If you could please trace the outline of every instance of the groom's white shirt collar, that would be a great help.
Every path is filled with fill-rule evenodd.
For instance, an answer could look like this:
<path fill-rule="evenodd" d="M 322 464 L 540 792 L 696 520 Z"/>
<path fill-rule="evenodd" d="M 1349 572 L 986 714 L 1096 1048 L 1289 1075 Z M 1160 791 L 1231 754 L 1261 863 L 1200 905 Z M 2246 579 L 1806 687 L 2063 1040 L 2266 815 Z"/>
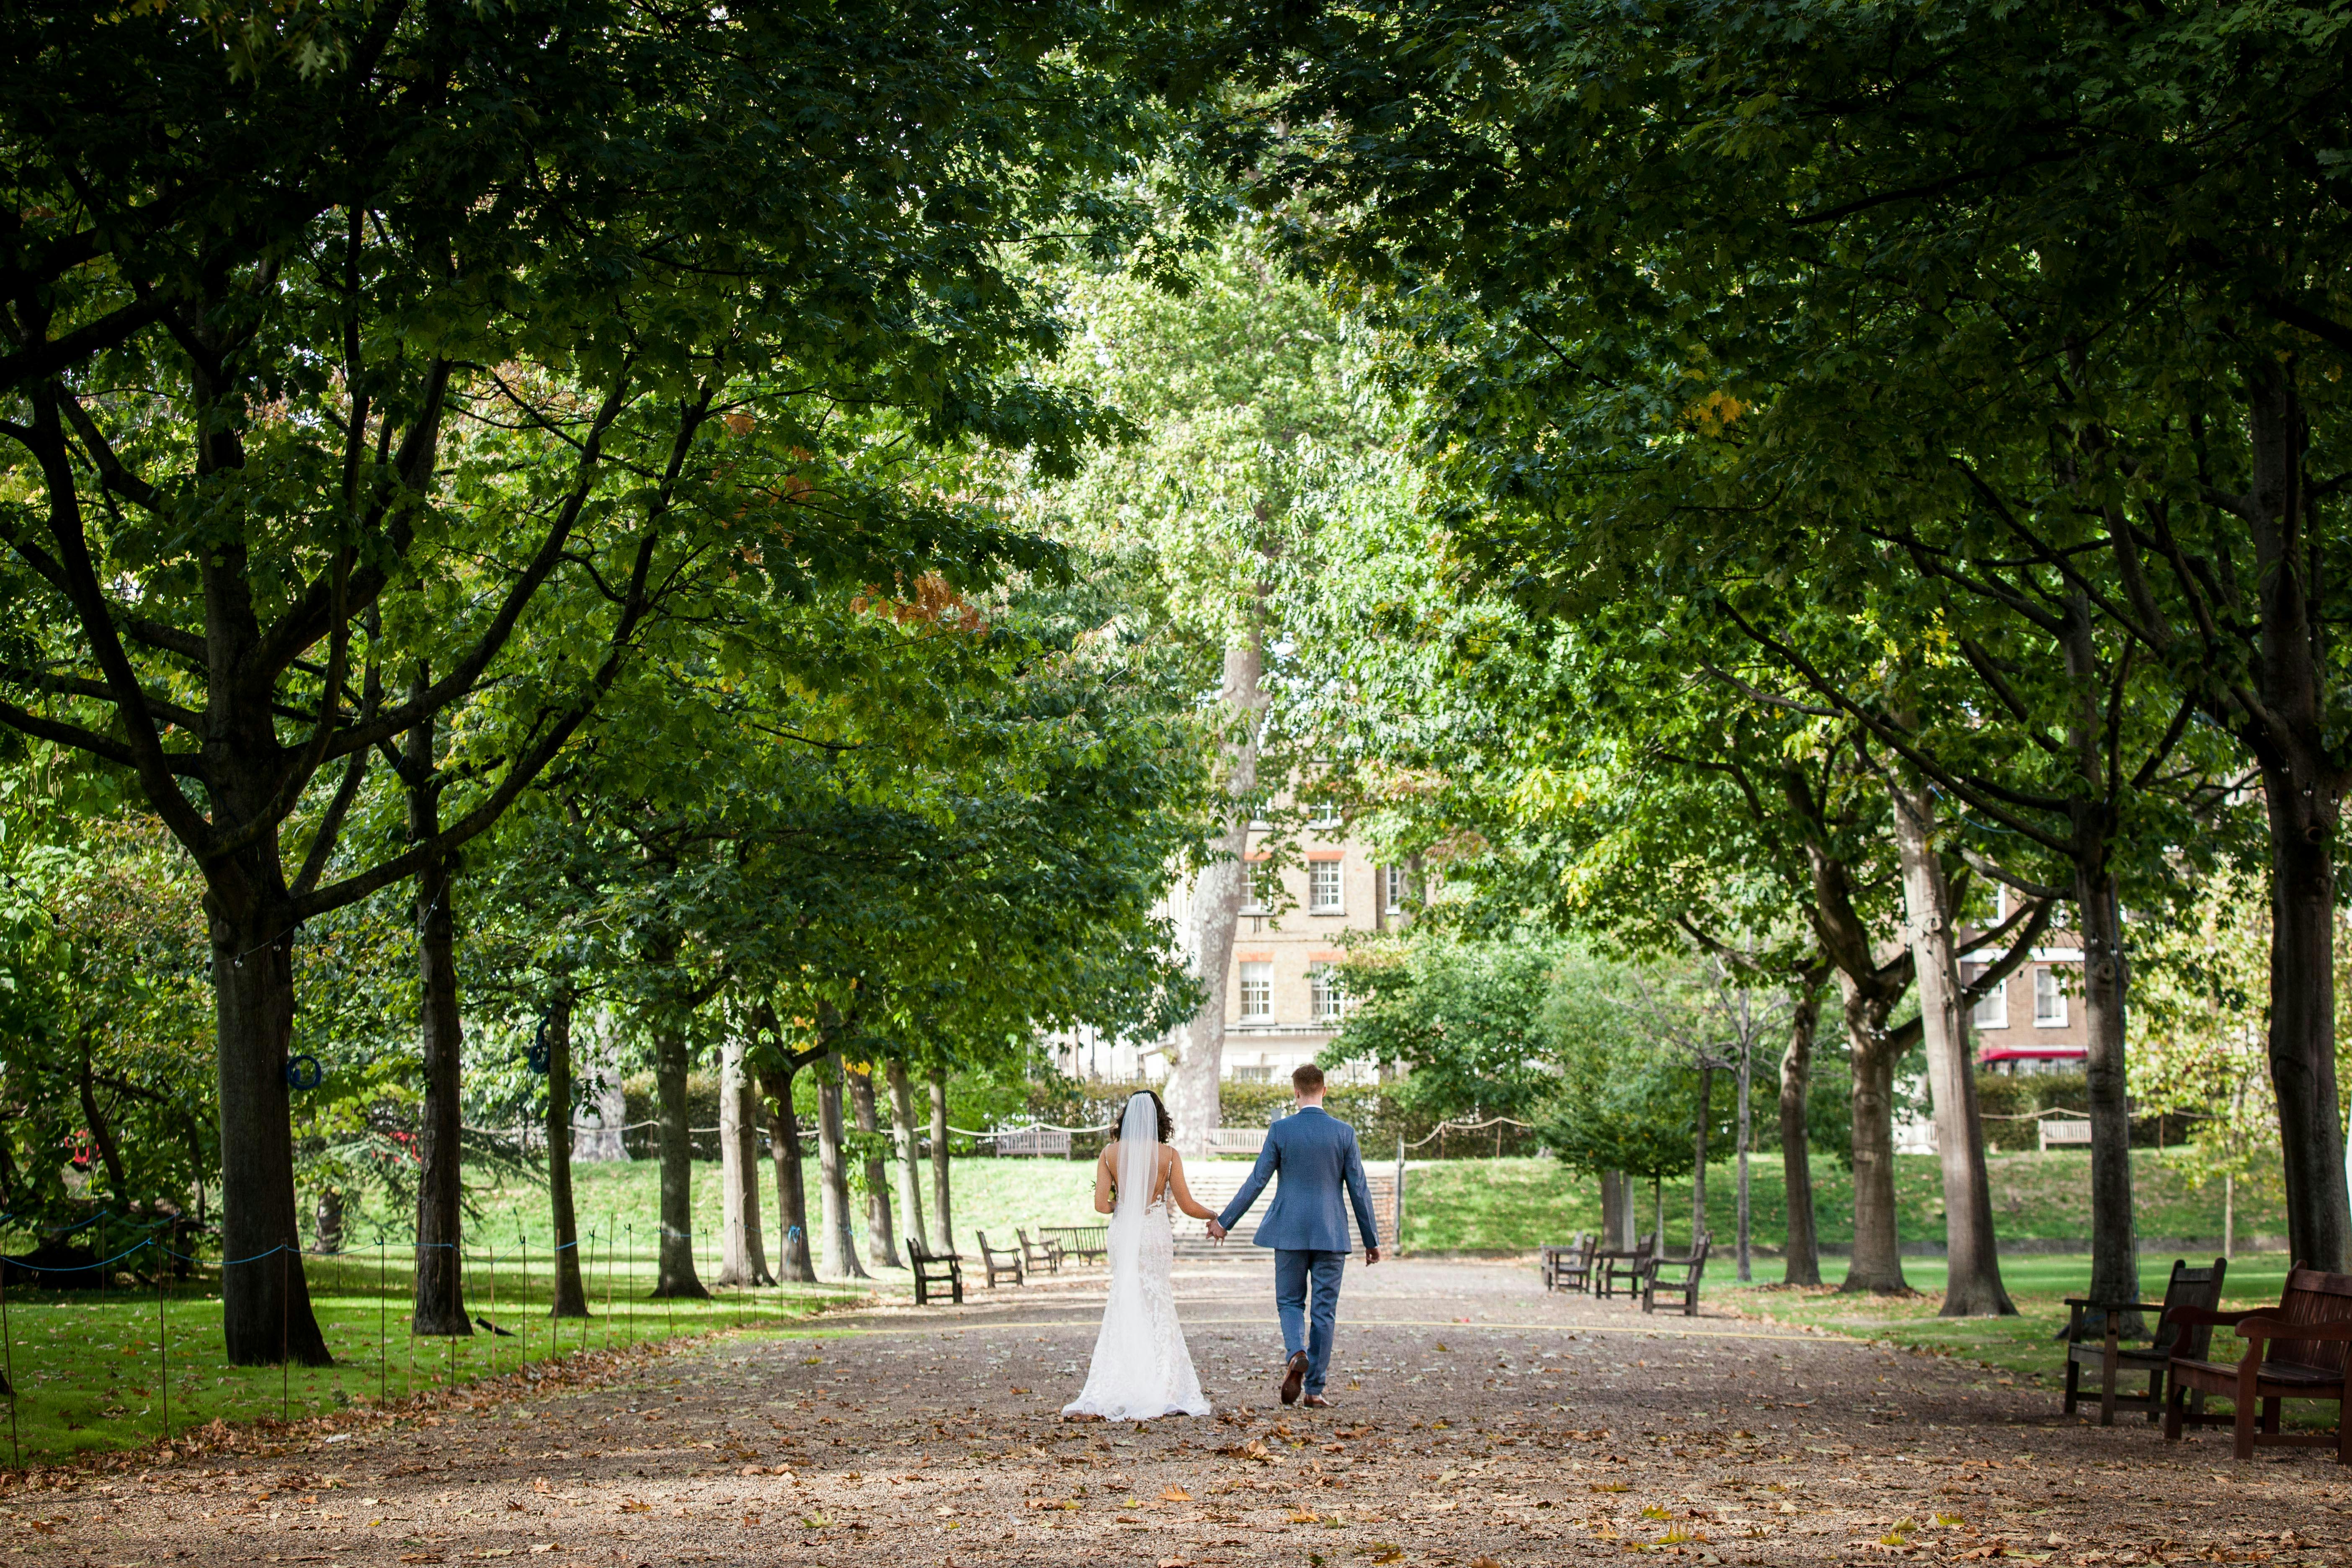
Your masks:
<path fill-rule="evenodd" d="M 1293 1114 L 1314 1111 L 1328 1114 L 1325 1107 L 1319 1103 L 1313 1105 L 1306 1105 L 1295 1106 Z"/>

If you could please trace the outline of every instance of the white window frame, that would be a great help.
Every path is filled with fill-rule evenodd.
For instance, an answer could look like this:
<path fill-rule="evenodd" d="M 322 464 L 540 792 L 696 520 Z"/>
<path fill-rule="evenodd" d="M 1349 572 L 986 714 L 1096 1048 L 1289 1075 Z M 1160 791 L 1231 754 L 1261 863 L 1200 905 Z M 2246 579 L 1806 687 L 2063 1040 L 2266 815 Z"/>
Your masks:
<path fill-rule="evenodd" d="M 2034 972 L 2034 1024 L 2036 1027 L 2048 1028 L 2065 1027 L 2069 1022 L 2068 998 L 2056 966 L 2044 964 L 2037 966 Z"/>
<path fill-rule="evenodd" d="M 1308 973 L 1311 1020 L 1318 1023 L 1337 1023 L 1345 1017 L 1346 996 L 1337 980 L 1337 966 L 1328 960 L 1310 963 Z"/>
<path fill-rule="evenodd" d="M 1269 858 L 1245 862 L 1248 878 L 1244 912 L 1258 913 L 1270 912 L 1279 901 L 1282 890 L 1279 871 Z"/>
<path fill-rule="evenodd" d="M 1323 858 L 1309 861 L 1309 913 L 1343 913 L 1345 909 L 1345 881 L 1344 860 Z M 1328 902 L 1322 897 L 1327 878 L 1332 896 Z"/>
<path fill-rule="evenodd" d="M 1269 961 L 1244 961 L 1239 964 L 1239 1017 L 1245 1020 L 1272 1018 L 1273 963 Z M 1254 1000 L 1259 1005 L 1254 1008 L 1252 1005 Z"/>
<path fill-rule="evenodd" d="M 1403 899 L 1406 888 L 1406 869 L 1402 867 L 1391 866 L 1381 868 L 1381 895 L 1384 911 L 1389 914 L 1400 914 L 1403 912 Z"/>
<path fill-rule="evenodd" d="M 1970 1016 L 1970 1027 L 1980 1030 L 2006 1030 L 2009 1026 L 2007 1002 L 2007 979 L 1999 983 L 1975 1004 Z"/>

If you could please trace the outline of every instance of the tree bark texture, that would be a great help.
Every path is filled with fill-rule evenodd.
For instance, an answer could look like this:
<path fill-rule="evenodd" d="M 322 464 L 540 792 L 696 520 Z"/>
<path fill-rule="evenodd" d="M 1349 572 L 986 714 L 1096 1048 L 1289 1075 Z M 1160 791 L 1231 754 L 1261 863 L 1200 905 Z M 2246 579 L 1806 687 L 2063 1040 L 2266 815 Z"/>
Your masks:
<path fill-rule="evenodd" d="M 870 1066 L 862 1065 L 849 1074 L 848 1086 L 857 1130 L 866 1136 L 861 1140 L 865 1152 L 861 1163 L 866 1190 L 868 1227 L 868 1261 L 874 1268 L 901 1268 L 896 1243 L 887 1164 L 879 1152 L 879 1122 Z"/>
<path fill-rule="evenodd" d="M 793 1106 L 793 1079 L 803 1062 L 802 1058 L 784 1051 L 782 1070 L 762 1073 L 761 1089 L 769 1105 L 772 1152 L 776 1173 L 779 1215 L 778 1278 L 785 1282 L 813 1282 L 818 1278 L 812 1262 L 803 1172 L 803 1152 Z"/>
<path fill-rule="evenodd" d="M 1602 1247 L 1618 1251 L 1632 1248 L 1635 1241 L 1631 1184 L 1624 1173 L 1612 1171 L 1601 1173 Z"/>
<path fill-rule="evenodd" d="M 2095 868 L 2077 862 L 2075 895 L 2084 947 L 2081 1000 L 2084 1008 L 2086 1091 L 2091 1129 L 2091 1300 L 2130 1302 L 2139 1299 L 2134 1186 L 2125 1035 L 2128 979 L 2116 877 L 2103 864 Z"/>
<path fill-rule="evenodd" d="M 1737 1277 L 1744 1284 L 1752 1280 L 1750 1184 L 1749 1158 L 1752 1131 L 1751 1113 L 1753 1044 L 1751 1039 L 1742 1045 L 1738 1063 L 1736 1081 L 1738 1095 L 1737 1125 L 1736 1217 Z"/>
<path fill-rule="evenodd" d="M 653 1298 L 708 1299 L 709 1292 L 698 1277 L 694 1250 L 690 1121 L 688 1096 L 691 1052 L 686 1030 L 676 1021 L 664 1019 L 654 1029 L 656 1090 L 659 1155 L 660 1237 L 657 1277 Z"/>
<path fill-rule="evenodd" d="M 556 1248 L 551 1318 L 586 1318 L 589 1314 L 583 1280 L 572 1177 L 574 1115 L 572 1034 L 575 994 L 568 982 L 558 986 L 551 997 L 544 1021 L 548 1098 L 546 1121 L 551 1216 Z"/>
<path fill-rule="evenodd" d="M 1216 858 L 1197 878 L 1191 896 L 1197 969 L 1203 989 L 1202 1005 L 1189 1025 L 1163 1089 L 1175 1131 L 1174 1144 L 1184 1158 L 1206 1159 L 1212 1136 L 1221 1124 L 1222 1057 L 1235 931 L 1249 887 L 1248 847 L 1257 776 L 1260 716 L 1264 707 L 1262 636 L 1254 632 L 1246 642 L 1226 647 L 1220 696 L 1228 731 L 1223 749 L 1222 786 L 1232 802 Z"/>
<path fill-rule="evenodd" d="M 715 1283 L 740 1287 L 773 1284 L 767 1268 L 759 1203 L 758 1109 L 744 1059 L 747 1044 L 740 1033 L 731 1032 L 721 1047 L 721 1076 L 719 1089 L 719 1134 L 722 1170 L 721 1268 Z"/>
<path fill-rule="evenodd" d="M 851 1219 L 842 1106 L 844 1068 L 838 1052 L 833 1052 L 821 1068 L 817 1086 L 820 1194 L 824 1236 L 823 1271 L 827 1278 L 870 1278 L 856 1254 Z"/>
<path fill-rule="evenodd" d="M 418 1143 L 419 1161 L 413 1331 L 419 1334 L 470 1335 L 471 1327 L 463 1295 L 461 1098 L 462 1022 L 457 1000 L 453 904 L 456 868 L 450 857 L 434 857 L 418 871 L 414 904 L 417 942 L 423 1092 Z M 412 841 L 430 840 L 439 830 L 434 725 L 428 721 L 410 731 L 402 757 Z"/>
<path fill-rule="evenodd" d="M 1790 1041 L 1782 1060 L 1778 1110 L 1787 1208 L 1784 1284 L 1817 1287 L 1821 1282 L 1813 1194 L 1811 1180 L 1809 1110 L 1811 1058 L 1821 1011 L 1820 976 L 1810 973 L 1801 979 L 1792 998 Z"/>
<path fill-rule="evenodd" d="M 924 1225 L 920 1193 L 921 1176 L 918 1152 L 919 1138 L 909 1079 L 903 1058 L 894 1056 L 887 1060 L 887 1069 L 892 1106 L 893 1126 L 905 1226 L 911 1244 L 931 1250 Z"/>
<path fill-rule="evenodd" d="M 933 1070 L 929 1081 L 931 1132 L 931 1163 L 934 1189 L 934 1206 L 942 1253 L 955 1252 L 950 1218 L 950 1130 L 945 1070 L 941 1068 Z"/>
<path fill-rule="evenodd" d="M 1994 1233 L 1980 1115 L 1961 995 L 1948 887 L 1935 840 L 1935 806 L 1927 789 L 1893 785 L 1895 834 L 1903 879 L 1906 940 L 1913 957 L 1943 1185 L 1947 1233 L 1948 1286 L 1940 1311 L 1943 1316 L 2012 1315 L 2017 1311 L 2003 1287 Z"/>
<path fill-rule="evenodd" d="M 257 918 L 233 921 L 215 913 L 210 924 L 215 1006 L 221 1149 L 236 1152 L 223 1161 L 221 1232 L 224 1258 L 254 1260 L 224 1268 L 222 1296 L 225 1346 L 232 1365 L 275 1364 L 288 1358 L 306 1365 L 328 1365 L 332 1360 L 313 1315 L 299 1253 L 281 1254 L 277 1249 L 300 1246 L 286 1063 L 291 1041 L 294 998 L 287 910 L 271 903 Z"/>
<path fill-rule="evenodd" d="M 1850 975 L 1840 973 L 1853 1073 L 1852 1131 L 1854 1237 L 1843 1290 L 1900 1294 L 1909 1289 L 1901 1265 L 1896 1219 L 1892 1123 L 1894 1070 L 1899 1051 L 1885 1025 L 1893 1003 L 1879 991 L 1856 985 Z"/>
<path fill-rule="evenodd" d="M 1707 1229 L 1706 1189 L 1706 1162 L 1713 1080 L 1716 1069 L 1711 1061 L 1704 1060 L 1700 1063 L 1696 1121 L 1694 1137 L 1694 1169 L 1692 1228 L 1693 1245 Z M 1664 1243 L 1662 1225 L 1661 1249 Z"/>

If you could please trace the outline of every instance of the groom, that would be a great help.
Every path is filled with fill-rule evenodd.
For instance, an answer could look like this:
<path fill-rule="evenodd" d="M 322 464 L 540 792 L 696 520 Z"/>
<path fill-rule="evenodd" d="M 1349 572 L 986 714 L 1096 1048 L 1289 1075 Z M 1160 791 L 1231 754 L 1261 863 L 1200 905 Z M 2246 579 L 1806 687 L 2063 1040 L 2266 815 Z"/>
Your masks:
<path fill-rule="evenodd" d="M 1297 1113 L 1273 1122 L 1252 1173 L 1223 1213 L 1206 1225 L 1209 1237 L 1221 1240 L 1248 1210 L 1276 1172 L 1283 1173 L 1275 1200 L 1255 1233 L 1256 1245 L 1275 1248 L 1276 1303 L 1287 1363 L 1278 1394 L 1285 1405 L 1303 1400 L 1309 1407 L 1327 1407 L 1324 1390 L 1333 1341 L 1338 1297 L 1349 1244 L 1343 1186 L 1365 1242 L 1367 1266 L 1381 1260 L 1370 1195 L 1354 1130 L 1323 1110 L 1324 1074 L 1310 1063 L 1292 1074 Z M 1313 1306 L 1308 1308 L 1309 1281 L 1313 1284 Z"/>

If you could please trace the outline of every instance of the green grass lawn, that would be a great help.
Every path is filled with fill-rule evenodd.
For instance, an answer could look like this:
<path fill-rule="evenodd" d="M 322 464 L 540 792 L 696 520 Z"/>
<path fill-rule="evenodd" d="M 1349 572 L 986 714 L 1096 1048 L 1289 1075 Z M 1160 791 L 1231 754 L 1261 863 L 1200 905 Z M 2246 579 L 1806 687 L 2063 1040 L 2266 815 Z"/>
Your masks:
<path fill-rule="evenodd" d="M 1598 1184 L 1546 1158 L 1437 1162 L 1408 1171 L 1404 1243 L 1418 1250 L 1526 1250 L 1600 1227 Z M 1990 1170 L 1997 1234 L 2006 1239 L 2087 1238 L 2088 1152 L 2073 1150 L 1991 1155 Z M 2222 1229 L 2219 1183 L 2198 1189 L 2156 1150 L 2134 1153 L 2136 1215 L 2142 1237 L 2218 1237 Z M 1944 1235 L 1940 1172 L 1933 1155 L 1903 1155 L 1896 1161 L 1897 1232 L 1904 1241 L 1940 1241 Z M 1777 1247 L 1785 1236 L 1785 1192 L 1778 1156 L 1762 1156 L 1750 1162 L 1751 1234 L 1759 1244 Z M 1822 1242 L 1835 1245 L 1851 1241 L 1852 1176 L 1826 1159 L 1813 1161 L 1817 1225 Z M 1736 1232 L 1736 1190 L 1732 1168 L 1711 1164 L 1707 1182 L 1709 1230 L 1723 1244 Z M 2284 1219 L 2275 1194 L 2261 1197 L 2241 1192 L 2237 1217 L 2238 1237 L 2284 1231 Z M 1686 1180 L 1665 1189 L 1669 1237 L 1684 1239 L 1689 1233 L 1690 1189 Z M 1652 1211 L 1646 1190 L 1638 1205 L 1646 1229 Z"/>

